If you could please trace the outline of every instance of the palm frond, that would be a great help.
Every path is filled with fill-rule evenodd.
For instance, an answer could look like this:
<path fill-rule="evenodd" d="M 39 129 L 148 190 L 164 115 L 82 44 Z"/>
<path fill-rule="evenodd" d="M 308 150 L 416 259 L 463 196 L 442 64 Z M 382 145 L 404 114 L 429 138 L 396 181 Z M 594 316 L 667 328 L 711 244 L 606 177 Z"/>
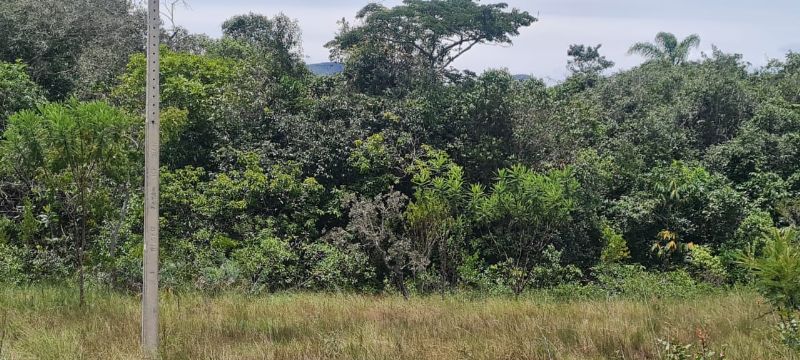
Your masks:
<path fill-rule="evenodd" d="M 682 40 L 678 45 L 674 52 L 672 57 L 673 63 L 678 64 L 686 61 L 691 50 L 698 47 L 700 43 L 700 37 L 696 34 L 691 34 Z"/>
<path fill-rule="evenodd" d="M 658 32 L 655 38 L 655 44 L 659 46 L 661 49 L 665 50 L 674 49 L 677 45 L 677 40 L 674 34 L 667 32 Z"/>
<path fill-rule="evenodd" d="M 632 55 L 637 54 L 649 59 L 658 59 L 662 57 L 664 53 L 657 45 L 651 43 L 643 42 L 639 42 L 630 47 L 627 54 Z"/>

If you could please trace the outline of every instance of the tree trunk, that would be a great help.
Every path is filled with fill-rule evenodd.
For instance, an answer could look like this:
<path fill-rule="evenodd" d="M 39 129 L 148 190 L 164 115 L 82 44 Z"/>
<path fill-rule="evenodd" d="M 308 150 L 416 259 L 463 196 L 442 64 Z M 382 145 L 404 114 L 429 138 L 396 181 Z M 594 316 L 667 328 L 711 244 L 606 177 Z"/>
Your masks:
<path fill-rule="evenodd" d="M 85 285 L 84 262 L 84 256 L 86 240 L 86 219 L 87 213 L 85 197 L 85 189 L 83 185 L 81 185 L 80 193 L 81 213 L 80 231 L 78 247 L 78 261 L 79 283 L 79 306 L 84 308 L 85 302 Z"/>
<path fill-rule="evenodd" d="M 396 286 L 401 293 L 403 297 L 405 300 L 409 300 L 409 293 L 407 288 L 405 284 L 404 278 L 402 272 L 396 272 L 394 277 L 395 279 Z"/>

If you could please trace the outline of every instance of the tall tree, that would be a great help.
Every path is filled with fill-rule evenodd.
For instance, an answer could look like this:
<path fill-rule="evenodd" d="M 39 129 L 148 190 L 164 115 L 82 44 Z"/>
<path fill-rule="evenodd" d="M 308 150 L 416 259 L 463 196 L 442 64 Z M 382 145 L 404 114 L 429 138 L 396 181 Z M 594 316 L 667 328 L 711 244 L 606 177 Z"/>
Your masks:
<path fill-rule="evenodd" d="M 698 35 L 694 34 L 690 35 L 679 42 L 674 34 L 666 32 L 660 32 L 656 35 L 654 43 L 644 42 L 640 42 L 633 45 L 628 52 L 630 54 L 637 54 L 642 56 L 649 60 L 664 61 L 668 63 L 677 65 L 686 61 L 691 50 L 698 47 L 700 43 L 700 39 Z"/>
<path fill-rule="evenodd" d="M 135 52 L 142 51 L 145 26 L 143 12 L 129 0 L 4 0 L 0 9 L 0 61 L 13 62 L 20 59 L 29 66 L 28 71 L 32 79 L 46 91 L 50 99 L 64 99 L 76 91 L 80 96 L 91 97 L 100 96 L 117 75 L 123 71 L 130 55 Z"/>
<path fill-rule="evenodd" d="M 517 9 L 506 10 L 509 6 L 504 3 L 482 5 L 473 0 L 404 0 L 402 5 L 389 8 L 373 2 L 358 12 L 356 18 L 362 21 L 357 27 L 344 23 L 341 32 L 327 46 L 332 49 L 332 57 L 343 61 L 349 65 L 359 64 L 359 57 L 367 57 L 378 49 L 387 54 L 372 61 L 391 62 L 402 58 L 406 64 L 410 59 L 429 75 L 447 75 L 449 67 L 460 57 L 478 44 L 512 44 L 512 37 L 519 35 L 520 28 L 529 26 L 538 19 L 528 13 Z M 376 65 L 367 63 L 365 69 L 374 69 Z M 373 49 L 369 53 L 363 49 Z"/>
<path fill-rule="evenodd" d="M 271 18 L 258 14 L 251 13 L 244 15 L 237 15 L 223 22 L 222 29 L 224 38 L 234 40 L 251 46 L 256 56 L 269 58 L 271 65 L 280 67 L 283 73 L 296 74 L 300 69 L 304 69 L 301 60 L 301 31 L 297 20 L 292 19 L 281 13 Z"/>
<path fill-rule="evenodd" d="M 574 44 L 569 47 L 567 54 L 571 59 L 568 62 L 568 69 L 572 72 L 578 74 L 596 74 L 614 66 L 614 62 L 609 60 L 604 56 L 600 55 L 599 50 L 602 44 L 599 44 L 593 47 L 589 45 L 582 45 Z"/>

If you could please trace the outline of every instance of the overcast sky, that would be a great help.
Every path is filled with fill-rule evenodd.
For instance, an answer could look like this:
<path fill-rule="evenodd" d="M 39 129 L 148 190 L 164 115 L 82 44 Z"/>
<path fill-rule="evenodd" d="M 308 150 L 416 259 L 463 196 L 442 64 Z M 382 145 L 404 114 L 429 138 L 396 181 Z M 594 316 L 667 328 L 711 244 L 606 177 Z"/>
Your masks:
<path fill-rule="evenodd" d="M 700 49 L 692 54 L 693 59 L 699 57 L 701 51 L 710 53 L 712 44 L 727 52 L 744 54 L 745 60 L 756 66 L 764 65 L 769 58 L 780 58 L 789 50 L 800 51 L 800 0 L 563 0 L 507 0 L 508 5 L 530 12 L 540 20 L 523 30 L 512 46 L 488 46 L 477 47 L 465 55 L 455 64 L 458 68 L 479 71 L 489 68 L 506 68 L 514 74 L 529 74 L 554 81 L 562 79 L 566 73 L 567 49 L 570 44 L 602 44 L 601 53 L 617 63 L 615 70 L 630 67 L 642 62 L 641 58 L 626 55 L 627 48 L 634 42 L 651 40 L 658 31 L 670 31 L 681 37 L 696 32 L 702 39 Z M 218 38 L 222 22 L 233 15 L 251 12 L 272 16 L 280 12 L 299 20 L 303 33 L 303 52 L 308 63 L 328 61 L 328 51 L 322 46 L 331 39 L 337 29 L 336 21 L 344 17 L 351 20 L 356 12 L 370 1 L 361 0 L 189 0 L 190 6 L 177 12 L 176 21 L 193 32 L 201 32 Z M 389 6 L 399 4 L 400 0 L 375 1 Z"/>

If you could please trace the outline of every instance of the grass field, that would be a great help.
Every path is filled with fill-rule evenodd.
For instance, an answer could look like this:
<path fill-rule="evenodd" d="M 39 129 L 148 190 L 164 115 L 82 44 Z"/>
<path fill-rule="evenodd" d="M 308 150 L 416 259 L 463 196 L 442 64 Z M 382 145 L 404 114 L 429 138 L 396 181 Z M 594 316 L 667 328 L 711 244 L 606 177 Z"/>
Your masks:
<path fill-rule="evenodd" d="M 215 296 L 165 294 L 162 298 L 162 357 L 166 359 L 584 359 L 649 359 L 663 356 L 657 339 L 668 339 L 682 343 L 698 343 L 698 334 L 707 337 L 710 348 L 724 351 L 728 359 L 775 359 L 792 358 L 776 338 L 771 315 L 763 316 L 769 310 L 754 293 L 731 292 L 688 300 L 627 301 L 623 300 L 562 302 L 529 297 L 480 299 L 458 296 L 413 298 L 409 301 L 390 296 L 292 294 L 252 297 L 234 294 Z M 136 296 L 92 292 L 87 309 L 76 307 L 74 290 L 38 287 L 34 288 L 5 288 L 0 291 L 0 359 L 141 359 L 138 347 L 140 313 Z"/>

